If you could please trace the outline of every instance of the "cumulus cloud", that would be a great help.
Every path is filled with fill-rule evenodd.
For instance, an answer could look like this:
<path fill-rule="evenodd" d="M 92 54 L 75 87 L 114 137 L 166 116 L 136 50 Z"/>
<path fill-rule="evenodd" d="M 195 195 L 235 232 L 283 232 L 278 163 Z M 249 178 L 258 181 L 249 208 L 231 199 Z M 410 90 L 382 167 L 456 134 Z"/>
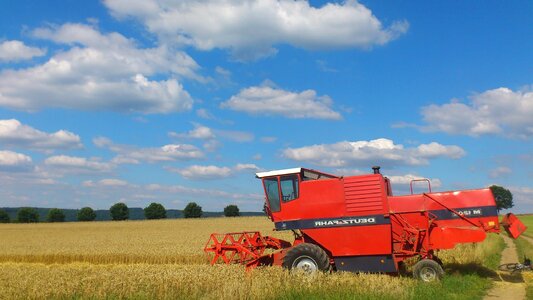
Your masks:
<path fill-rule="evenodd" d="M 60 130 L 54 133 L 47 133 L 23 124 L 19 121 L 15 119 L 10 119 L 6 120 L 0 120 L 0 142 L 4 145 L 9 147 L 30 149 L 50 151 L 61 149 L 74 149 L 83 147 L 79 136 L 71 132 L 64 130 Z"/>
<path fill-rule="evenodd" d="M 115 167 L 113 163 L 104 162 L 94 159 L 88 159 L 84 157 L 69 156 L 63 155 L 58 155 L 49 157 L 44 160 L 44 165 L 51 167 L 56 171 L 67 173 L 74 173 L 78 174 L 91 173 L 103 173 L 112 171 Z"/>
<path fill-rule="evenodd" d="M 214 0 L 171 1 L 165 0 L 104 0 L 105 5 L 110 9 L 112 14 L 118 17 L 132 17 L 141 21 L 151 33 L 155 33 L 162 41 L 192 46 L 201 50 L 209 50 L 217 48 L 230 50 L 234 57 L 241 60 L 251 60 L 277 53 L 276 44 L 288 44 L 295 47 L 314 50 L 319 49 L 332 49 L 369 48 L 376 45 L 384 45 L 407 31 L 409 24 L 405 21 L 394 22 L 390 27 L 384 27 L 378 18 L 368 8 L 354 0 L 346 1 L 342 3 L 327 3 L 319 7 L 312 7 L 308 1 L 282 0 L 263 0 L 257 1 L 235 0 L 231 1 Z"/>
<path fill-rule="evenodd" d="M 39 48 L 26 46 L 23 42 L 15 40 L 4 41 L 4 42 L 0 43 L 0 62 L 5 61 L 3 62 L 8 62 L 26 60 L 36 57 L 42 56 L 46 54 L 46 50 Z"/>
<path fill-rule="evenodd" d="M 11 151 L 0 151 L 0 171 L 7 171 L 11 172 L 22 171 L 27 171 L 33 168 L 32 161 L 31 157 L 27 156 L 27 155 Z"/>
<path fill-rule="evenodd" d="M 218 137 L 229 140 L 237 142 L 249 142 L 254 140 L 254 136 L 252 133 L 241 131 L 214 129 L 197 123 L 193 123 L 194 128 L 188 131 L 183 133 L 170 132 L 167 134 L 171 137 L 181 139 L 199 139 L 205 141 L 204 148 L 210 151 L 214 151 L 222 145 L 217 139 Z"/>
<path fill-rule="evenodd" d="M 210 120 L 215 119 L 215 118 L 212 113 L 210 113 L 207 109 L 201 108 L 196 110 L 196 115 L 201 118 Z"/>
<path fill-rule="evenodd" d="M 241 172 L 255 172 L 261 169 L 254 164 L 238 164 L 233 167 L 220 167 L 212 165 L 205 166 L 197 165 L 193 165 L 186 168 L 172 168 L 170 167 L 166 168 L 168 171 L 178 173 L 185 178 L 195 180 L 218 179 L 226 178 L 234 175 Z"/>
<path fill-rule="evenodd" d="M 122 187 L 130 185 L 127 181 L 121 180 L 120 179 L 108 178 L 109 179 L 104 179 L 94 182 L 96 181 L 88 180 L 83 182 L 82 185 L 85 187 L 94 187 L 98 186 L 103 187 Z"/>
<path fill-rule="evenodd" d="M 497 178 L 504 177 L 509 175 L 513 172 L 512 171 L 509 167 L 501 166 L 490 170 L 489 175 L 489 177 L 494 179 Z"/>
<path fill-rule="evenodd" d="M 295 148 L 288 148 L 282 151 L 282 155 L 287 158 L 297 161 L 304 161 L 316 165 L 332 167 L 359 166 L 367 166 L 376 164 L 384 166 L 405 165 L 427 165 L 429 160 L 442 157 L 456 159 L 463 157 L 466 152 L 461 148 L 454 145 L 444 145 L 434 142 L 427 144 L 422 144 L 416 147 L 410 148 L 406 148 L 400 144 L 395 144 L 392 140 L 382 138 L 368 141 L 344 141 L 332 144 L 320 144 Z"/>
<path fill-rule="evenodd" d="M 488 134 L 498 134 L 505 137 L 529 139 L 533 136 L 533 92 L 529 91 L 516 91 L 506 88 L 499 88 L 486 91 L 482 93 L 474 95 L 470 97 L 470 103 L 467 104 L 454 100 L 449 103 L 441 105 L 434 104 L 422 108 L 422 116 L 427 125 L 419 127 L 425 131 L 440 131 L 452 134 L 464 134 L 472 136 L 478 136 Z"/>
<path fill-rule="evenodd" d="M 151 163 L 164 162 L 179 160 L 189 160 L 200 159 L 204 157 L 204 153 L 195 146 L 187 144 L 169 144 L 159 147 L 140 148 L 135 146 L 115 144 L 111 140 L 104 137 L 100 137 L 93 139 L 93 143 L 100 148 L 106 148 L 113 152 L 117 153 L 117 155 L 112 161 L 117 164 L 122 163 L 136 164 L 142 162 L 147 162 Z"/>
<path fill-rule="evenodd" d="M 280 115 L 289 118 L 304 118 L 327 119 L 338 120 L 342 118 L 340 114 L 331 108 L 333 101 L 329 96 L 318 96 L 314 90 L 306 90 L 302 92 L 292 92 L 277 88 L 268 86 L 256 86 L 243 89 L 240 92 L 221 104 L 221 108 L 228 108 L 236 111 L 240 111 L 255 115 Z"/>
<path fill-rule="evenodd" d="M 169 132 L 169 136 L 179 138 L 201 139 L 210 139 L 215 138 L 215 135 L 212 129 L 206 126 L 204 126 L 200 124 L 194 124 L 194 128 L 191 130 L 185 133 L 181 133 Z"/>
<path fill-rule="evenodd" d="M 58 27 L 38 28 L 32 33 L 36 37 L 45 39 L 70 47 L 66 50 L 58 53 L 43 64 L 23 69 L 6 69 L 0 73 L 0 106 L 22 110 L 33 111 L 48 107 L 54 107 L 84 110 L 107 110 L 123 112 L 166 113 L 190 110 L 194 101 L 175 76 L 186 77 L 202 80 L 194 71 L 199 67 L 192 58 L 183 52 L 173 50 L 164 45 L 154 48 L 140 48 L 131 40 L 117 33 L 104 34 L 89 25 L 79 24 L 65 24 Z M 149 79 L 152 77 L 162 78 L 159 80 Z"/>

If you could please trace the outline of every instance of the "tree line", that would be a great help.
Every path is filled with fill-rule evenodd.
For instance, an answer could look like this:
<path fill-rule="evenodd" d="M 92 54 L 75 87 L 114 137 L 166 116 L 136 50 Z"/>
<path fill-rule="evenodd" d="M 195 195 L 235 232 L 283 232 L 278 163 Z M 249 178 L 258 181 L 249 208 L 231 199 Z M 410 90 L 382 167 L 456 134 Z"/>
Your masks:
<path fill-rule="evenodd" d="M 38 212 L 35 208 L 27 207 L 22 207 L 17 211 L 16 220 L 13 220 L 19 223 L 35 223 L 39 222 L 40 217 Z M 150 220 L 157 219 L 166 219 L 166 209 L 162 204 L 153 202 L 143 209 L 145 218 Z M 112 205 L 109 210 L 110 215 L 112 220 L 117 221 L 125 220 L 129 219 L 129 208 L 125 203 L 120 202 Z M 183 211 L 183 216 L 186 218 L 200 218 L 203 214 L 202 207 L 194 202 L 189 202 Z M 82 207 L 77 213 L 77 221 L 94 221 L 96 218 L 96 212 L 90 207 Z M 48 211 L 46 218 L 46 222 L 65 222 L 65 215 L 62 209 L 53 208 Z M 240 216 L 239 208 L 235 205 L 229 205 L 224 208 L 224 215 L 227 217 L 235 217 Z M 0 208 L 0 223 L 9 223 L 12 221 L 8 213 Z"/>

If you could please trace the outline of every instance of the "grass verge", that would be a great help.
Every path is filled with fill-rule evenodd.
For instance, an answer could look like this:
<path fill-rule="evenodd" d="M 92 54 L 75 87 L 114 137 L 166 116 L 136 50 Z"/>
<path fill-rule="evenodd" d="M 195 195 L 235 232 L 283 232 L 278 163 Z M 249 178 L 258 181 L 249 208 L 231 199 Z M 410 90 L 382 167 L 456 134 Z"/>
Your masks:
<path fill-rule="evenodd" d="M 525 257 L 533 259 L 533 245 L 528 241 L 523 238 L 519 238 L 514 240 L 517 250 L 517 254 L 519 259 L 522 264 Z M 529 271 L 530 272 L 522 272 L 522 276 L 526 284 L 526 293 L 527 299 L 533 299 L 533 272 Z"/>

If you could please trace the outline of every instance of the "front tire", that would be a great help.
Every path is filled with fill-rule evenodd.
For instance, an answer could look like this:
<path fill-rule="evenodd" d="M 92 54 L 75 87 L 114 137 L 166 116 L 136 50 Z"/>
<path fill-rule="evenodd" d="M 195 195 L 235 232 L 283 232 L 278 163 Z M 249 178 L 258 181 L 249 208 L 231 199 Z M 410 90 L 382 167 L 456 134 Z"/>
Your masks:
<path fill-rule="evenodd" d="M 432 282 L 440 280 L 444 276 L 444 271 L 440 265 L 440 264 L 433 260 L 429 259 L 423 259 L 416 263 L 413 269 L 413 274 L 414 278 L 418 279 L 425 282 Z"/>
<path fill-rule="evenodd" d="M 320 247 L 314 244 L 306 243 L 302 243 L 288 250 L 283 260 L 282 267 L 291 270 L 298 270 L 302 271 L 306 273 L 313 273 L 317 271 L 321 271 L 324 272 L 330 270 L 330 265 L 329 258 L 325 251 Z"/>

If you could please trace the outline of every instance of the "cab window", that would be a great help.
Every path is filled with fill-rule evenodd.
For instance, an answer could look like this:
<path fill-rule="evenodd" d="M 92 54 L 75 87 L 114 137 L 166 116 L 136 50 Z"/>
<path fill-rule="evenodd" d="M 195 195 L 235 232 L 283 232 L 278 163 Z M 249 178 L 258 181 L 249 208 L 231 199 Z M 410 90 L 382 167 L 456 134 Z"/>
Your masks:
<path fill-rule="evenodd" d="M 298 176 L 296 175 L 292 175 L 290 176 L 282 176 L 280 179 L 280 183 L 282 194 L 282 198 L 283 202 L 287 202 L 298 198 Z"/>
<path fill-rule="evenodd" d="M 271 178 L 267 179 L 264 179 L 264 184 L 268 201 L 269 203 L 270 210 L 273 212 L 278 212 L 280 211 L 280 207 L 279 190 L 277 178 Z"/>

